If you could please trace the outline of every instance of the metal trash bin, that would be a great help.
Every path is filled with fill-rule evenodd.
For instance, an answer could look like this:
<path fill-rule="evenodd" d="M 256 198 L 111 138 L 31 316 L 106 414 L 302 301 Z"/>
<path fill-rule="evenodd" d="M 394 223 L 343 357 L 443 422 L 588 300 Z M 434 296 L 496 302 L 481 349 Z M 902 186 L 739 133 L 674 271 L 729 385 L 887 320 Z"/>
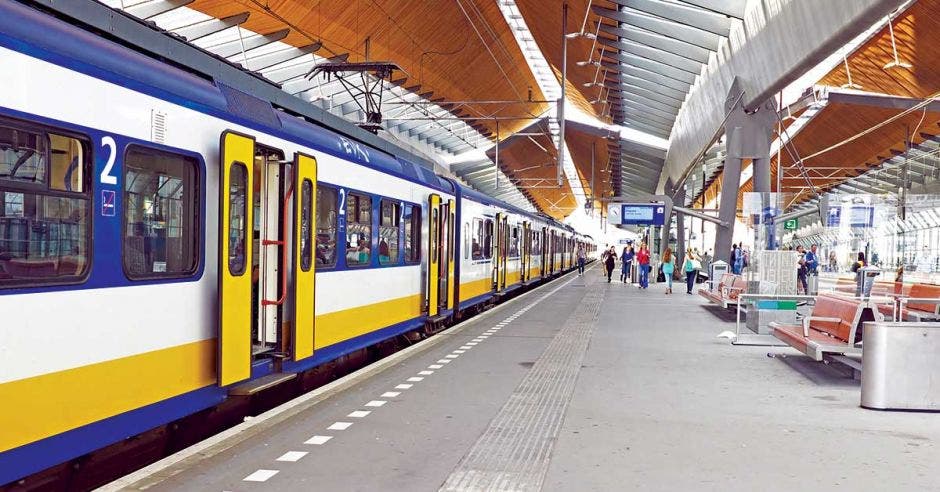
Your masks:
<path fill-rule="evenodd" d="M 720 260 L 712 262 L 709 268 L 709 291 L 714 290 L 722 275 L 729 272 L 729 267 L 728 263 Z"/>
<path fill-rule="evenodd" d="M 940 322 L 865 322 L 863 330 L 864 343 L 861 382 L 861 407 L 884 410 L 919 410 L 940 411 L 940 356 Z"/>

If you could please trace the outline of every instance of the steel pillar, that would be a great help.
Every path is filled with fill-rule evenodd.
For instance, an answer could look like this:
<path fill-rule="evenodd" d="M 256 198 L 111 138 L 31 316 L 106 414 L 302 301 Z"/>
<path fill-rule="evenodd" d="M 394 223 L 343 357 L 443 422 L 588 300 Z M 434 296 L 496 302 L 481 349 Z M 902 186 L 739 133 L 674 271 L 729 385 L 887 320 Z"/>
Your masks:
<path fill-rule="evenodd" d="M 684 214 L 678 212 L 676 215 L 677 241 L 676 254 L 677 258 L 684 258 L 685 246 Z M 684 207 L 686 196 L 686 187 L 683 185 L 678 189 L 674 195 L 674 203 L 678 203 L 680 207 Z M 667 221 L 667 228 L 670 221 Z"/>

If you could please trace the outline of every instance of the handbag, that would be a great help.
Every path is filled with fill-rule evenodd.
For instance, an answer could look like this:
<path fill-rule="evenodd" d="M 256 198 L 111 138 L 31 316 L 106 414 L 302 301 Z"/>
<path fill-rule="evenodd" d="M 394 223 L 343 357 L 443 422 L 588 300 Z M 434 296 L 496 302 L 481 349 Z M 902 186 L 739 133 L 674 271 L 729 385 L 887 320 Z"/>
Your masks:
<path fill-rule="evenodd" d="M 697 271 L 702 269 L 702 265 L 700 261 L 697 259 L 691 259 L 692 269 Z"/>

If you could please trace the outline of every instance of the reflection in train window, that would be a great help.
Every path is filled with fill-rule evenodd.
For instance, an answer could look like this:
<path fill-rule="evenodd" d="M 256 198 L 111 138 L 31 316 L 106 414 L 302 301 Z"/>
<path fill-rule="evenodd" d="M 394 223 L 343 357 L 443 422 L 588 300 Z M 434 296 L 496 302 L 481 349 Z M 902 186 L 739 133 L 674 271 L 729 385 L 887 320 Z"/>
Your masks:
<path fill-rule="evenodd" d="M 123 260 L 125 271 L 129 278 L 178 277 L 192 275 L 197 268 L 198 238 L 197 217 L 198 191 L 197 162 L 194 158 L 137 146 L 131 146 L 126 154 L 124 164 L 124 237 Z"/>
<path fill-rule="evenodd" d="M 541 254 L 540 244 L 541 232 L 535 230 L 532 234 L 531 243 L 532 246 L 531 250 L 531 254 L 537 256 Z"/>
<path fill-rule="evenodd" d="M 464 255 L 464 259 L 468 259 L 470 254 L 470 227 L 469 223 L 464 223 L 463 229 L 464 233 L 464 242 L 463 247 Z"/>
<path fill-rule="evenodd" d="M 407 263 L 416 263 L 420 261 L 421 210 L 418 206 L 406 204 L 403 216 L 404 224 L 404 261 Z"/>
<path fill-rule="evenodd" d="M 372 201 L 370 197 L 350 192 L 347 197 L 346 208 L 347 225 L 346 230 L 346 261 L 348 266 L 357 266 L 368 265 L 371 261 L 372 221 Z"/>
<path fill-rule="evenodd" d="M 493 224 L 493 220 L 486 218 L 484 227 L 483 246 L 483 254 L 486 259 L 492 258 L 492 241 L 494 230 Z"/>
<path fill-rule="evenodd" d="M 337 207 L 338 193 L 336 189 L 318 183 L 316 195 L 316 266 L 328 268 L 336 266 Z"/>
<path fill-rule="evenodd" d="M 378 246 L 379 254 L 379 263 L 383 265 L 398 264 L 399 254 L 399 229 L 400 207 L 399 203 L 384 199 L 380 203 L 381 211 L 379 233 L 379 242 Z"/>
<path fill-rule="evenodd" d="M 519 227 L 512 227 L 511 234 L 508 257 L 519 257 Z"/>
<path fill-rule="evenodd" d="M 473 221 L 473 226 L 472 255 L 472 260 L 482 260 L 484 257 L 483 249 L 484 235 L 484 223 L 482 219 L 476 218 Z"/>
<path fill-rule="evenodd" d="M 86 140 L 52 134 L 39 130 L 30 131 L 0 122 L 0 287 L 28 285 L 47 282 L 71 282 L 80 280 L 88 269 L 90 233 L 90 202 L 86 184 L 86 175 L 90 165 L 89 144 Z"/>
<path fill-rule="evenodd" d="M 300 266 L 302 271 L 309 272 L 312 265 L 311 242 L 312 229 L 311 224 L 311 201 L 313 193 L 313 185 L 311 179 L 304 179 L 301 186 L 300 219 L 299 237 L 300 241 Z"/>
<path fill-rule="evenodd" d="M 237 276 L 244 274 L 246 265 L 247 231 L 248 231 L 247 214 L 248 171 L 244 163 L 234 162 L 230 165 L 229 178 L 229 192 L 228 197 L 229 201 L 228 234 L 228 267 L 230 275 Z"/>

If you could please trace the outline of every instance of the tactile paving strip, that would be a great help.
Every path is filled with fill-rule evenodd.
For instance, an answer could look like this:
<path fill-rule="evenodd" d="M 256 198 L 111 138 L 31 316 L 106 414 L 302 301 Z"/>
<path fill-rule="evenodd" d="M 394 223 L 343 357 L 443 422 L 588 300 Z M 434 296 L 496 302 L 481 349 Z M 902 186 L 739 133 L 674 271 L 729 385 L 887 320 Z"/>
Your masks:
<path fill-rule="evenodd" d="M 488 428 L 464 457 L 440 489 L 446 491 L 520 491 L 539 490 L 550 463 L 551 453 L 574 389 L 583 358 L 591 338 L 605 293 L 606 283 L 594 282 L 589 285 L 582 301 L 494 418 Z"/>

